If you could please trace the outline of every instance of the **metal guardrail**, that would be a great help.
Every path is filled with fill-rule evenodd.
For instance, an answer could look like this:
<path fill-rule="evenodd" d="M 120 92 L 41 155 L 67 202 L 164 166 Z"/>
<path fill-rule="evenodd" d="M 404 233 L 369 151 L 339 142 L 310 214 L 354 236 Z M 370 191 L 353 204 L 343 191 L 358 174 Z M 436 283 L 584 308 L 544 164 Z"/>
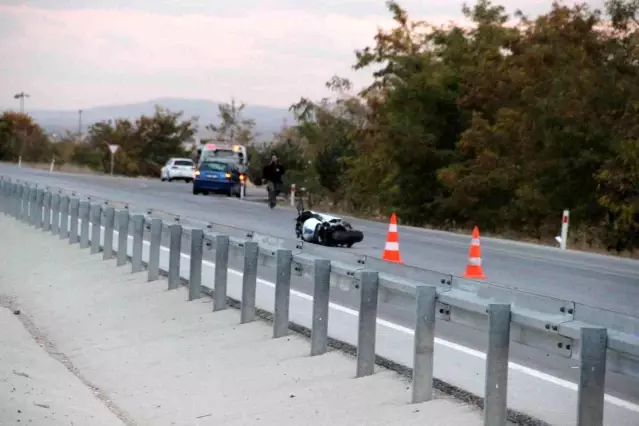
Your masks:
<path fill-rule="evenodd" d="M 150 231 L 149 280 L 158 279 L 160 248 L 163 238 L 169 238 L 168 288 L 173 289 L 180 287 L 180 262 L 183 238 L 188 235 L 191 243 L 189 293 L 190 300 L 201 296 L 202 259 L 207 248 L 215 251 L 214 310 L 226 309 L 226 286 L 229 258 L 242 258 L 244 263 L 241 305 L 241 323 L 255 320 L 257 265 L 276 268 L 274 319 L 274 338 L 288 333 L 288 310 L 291 275 L 310 277 L 314 280 L 311 355 L 326 353 L 328 342 L 327 317 L 331 285 L 348 286 L 359 290 L 360 296 L 357 354 L 357 378 L 372 374 L 375 362 L 375 334 L 379 296 L 402 295 L 416 299 L 416 309 L 412 401 L 418 403 L 432 398 L 435 320 L 449 321 L 488 332 L 485 385 L 484 416 L 486 425 L 504 425 L 506 421 L 509 347 L 511 340 L 558 355 L 581 359 L 577 414 L 579 426 L 601 425 L 603 417 L 606 366 L 613 371 L 639 377 L 639 337 L 600 325 L 592 325 L 579 318 L 581 308 L 578 304 L 407 266 L 387 263 L 373 257 L 355 256 L 353 263 L 344 263 L 341 258 L 325 259 L 326 254 L 302 243 L 229 227 L 222 231 L 220 225 L 191 222 L 166 213 L 147 210 L 132 214 L 129 204 L 118 209 L 107 200 L 95 203 L 93 198 L 3 178 L 0 183 L 1 208 L 4 213 L 25 222 L 98 253 L 102 228 L 105 229 L 103 256 L 105 260 L 113 257 L 114 230 L 118 232 L 117 265 L 126 264 L 129 235 L 133 236 L 132 272 L 142 272 L 142 252 L 145 230 Z M 584 316 L 597 319 L 597 309 L 591 307 Z M 635 327 L 636 318 L 628 317 L 623 327 Z M 619 314 L 611 313 L 603 322 L 615 322 Z M 158 214 L 171 217 L 162 220 Z"/>

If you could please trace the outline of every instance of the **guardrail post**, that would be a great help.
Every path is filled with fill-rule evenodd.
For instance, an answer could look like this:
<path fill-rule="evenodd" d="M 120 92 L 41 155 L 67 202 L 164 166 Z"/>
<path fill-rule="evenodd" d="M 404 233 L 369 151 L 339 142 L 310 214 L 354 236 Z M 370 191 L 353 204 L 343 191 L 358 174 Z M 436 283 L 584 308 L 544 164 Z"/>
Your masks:
<path fill-rule="evenodd" d="M 2 199 L 2 212 L 6 215 L 10 215 L 12 210 L 13 200 L 13 189 L 14 185 L 8 181 L 1 180 L 0 184 Z"/>
<path fill-rule="evenodd" d="M 75 244 L 79 241 L 78 237 L 79 219 L 79 199 L 75 198 L 70 198 L 70 219 L 69 242 L 71 244 Z"/>
<path fill-rule="evenodd" d="M 126 263 L 128 256 L 128 246 L 129 224 L 129 214 L 128 210 L 124 210 L 119 212 L 118 219 L 118 244 L 117 259 L 116 266 L 122 266 Z"/>
<path fill-rule="evenodd" d="M 5 182 L 4 184 L 6 188 L 6 197 L 3 210 L 5 214 L 10 216 L 15 217 L 15 212 L 16 198 L 18 185 L 10 182 Z"/>
<path fill-rule="evenodd" d="M 10 215 L 12 211 L 13 201 L 14 184 L 8 181 L 3 180 L 0 185 L 2 188 L 3 199 L 2 206 L 2 210 L 5 214 Z"/>
<path fill-rule="evenodd" d="M 182 226 L 179 224 L 173 224 L 169 226 L 170 232 L 169 262 L 168 283 L 168 289 L 173 290 L 179 288 L 180 284 L 180 268 L 181 254 L 182 232 Z"/>
<path fill-rule="evenodd" d="M 37 197 L 39 189 L 37 188 L 33 188 L 30 193 L 31 193 L 31 197 L 29 206 L 30 216 L 30 224 L 31 226 L 35 226 L 36 222 L 37 214 L 36 216 L 37 206 Z"/>
<path fill-rule="evenodd" d="M 20 185 L 16 183 L 11 183 L 5 183 L 5 185 L 8 185 L 8 200 L 7 200 L 5 210 L 7 214 L 13 217 L 16 217 L 17 207 L 16 209 L 17 202 L 19 198 L 20 192 L 19 194 Z"/>
<path fill-rule="evenodd" d="M 14 211 L 15 195 L 17 184 L 12 183 L 8 181 L 3 181 L 3 185 L 5 192 L 5 199 L 3 203 L 3 212 L 8 215 L 14 216 Z"/>
<path fill-rule="evenodd" d="M 6 215 L 12 215 L 13 208 L 14 194 L 14 190 L 15 184 L 8 181 L 3 180 L 0 184 L 0 188 L 2 188 L 2 212 Z"/>
<path fill-rule="evenodd" d="M 36 226 L 37 220 L 36 210 L 37 202 L 37 197 L 39 189 L 38 188 L 34 188 L 31 192 L 30 211 L 30 225 L 34 227 Z"/>
<path fill-rule="evenodd" d="M 9 185 L 5 183 L 4 178 L 0 178 L 0 209 L 3 213 L 7 213 L 7 209 L 6 207 L 9 200 L 9 198 L 7 194 L 9 190 Z"/>
<path fill-rule="evenodd" d="M 103 260 L 108 260 L 112 259 L 113 255 L 113 241 L 115 222 L 115 208 L 112 206 L 106 206 L 105 211 L 105 221 L 104 225 L 105 229 L 104 239 L 103 254 Z"/>
<path fill-rule="evenodd" d="M 25 189 L 25 185 L 21 184 L 18 184 L 17 186 L 15 203 L 16 203 L 14 207 L 14 216 L 17 220 L 21 220 L 22 210 L 22 206 L 23 194 Z"/>
<path fill-rule="evenodd" d="M 507 419 L 507 395 L 510 331 L 511 309 L 509 304 L 490 304 L 488 308 L 489 329 L 486 361 L 484 409 L 484 426 L 505 426 Z"/>
<path fill-rule="evenodd" d="M 52 212 L 51 217 L 51 231 L 53 235 L 58 235 L 60 231 L 60 204 L 61 198 L 59 193 L 55 193 L 52 195 L 51 208 Z"/>
<path fill-rule="evenodd" d="M 0 188 L 2 188 L 1 197 L 2 195 L 2 204 L 1 208 L 3 213 L 6 215 L 12 215 L 13 207 L 13 200 L 14 184 L 8 181 L 0 181 Z"/>
<path fill-rule="evenodd" d="M 151 221 L 150 230 L 150 242 L 148 268 L 148 282 L 159 279 L 159 272 L 160 250 L 162 239 L 163 224 L 161 219 L 157 218 L 153 218 Z"/>
<path fill-rule="evenodd" d="M 35 223 L 35 201 L 37 193 L 37 187 L 36 189 L 35 187 L 30 189 L 29 196 L 29 225 L 33 226 Z"/>
<path fill-rule="evenodd" d="M 435 286 L 418 286 L 416 289 L 416 324 L 414 338 L 414 359 L 412 383 L 412 403 L 419 403 L 431 400 L 433 395 L 434 340 L 435 336 L 436 308 L 437 290 Z"/>
<path fill-rule="evenodd" d="M 25 184 L 25 189 L 23 194 L 21 219 L 24 223 L 29 224 L 30 222 L 30 209 L 29 204 L 30 206 L 31 191 L 32 191 L 31 187 Z"/>
<path fill-rule="evenodd" d="M 580 375 L 578 391 L 578 403 L 577 426 L 598 426 L 603 424 L 606 367 L 607 333 L 607 328 L 585 327 L 581 329 L 580 368 Z"/>
<path fill-rule="evenodd" d="M 1 211 L 7 215 L 9 215 L 11 211 L 12 199 L 13 184 L 7 181 L 1 180 L 0 183 L 0 199 L 1 197 L 0 207 Z"/>
<path fill-rule="evenodd" d="M 37 189 L 36 187 L 32 187 L 29 192 L 28 209 L 28 224 L 33 226 L 34 222 L 34 208 L 35 200 Z"/>
<path fill-rule="evenodd" d="M 19 219 L 19 214 L 21 201 L 21 197 L 22 185 L 18 184 L 13 184 L 13 191 L 12 198 L 11 209 L 10 213 L 14 218 Z"/>
<path fill-rule="evenodd" d="M 10 184 L 4 181 L 4 178 L 0 178 L 0 211 L 6 214 L 8 213 L 8 205 L 10 202 L 10 197 L 8 194 L 10 191 Z"/>
<path fill-rule="evenodd" d="M 227 286 L 228 268 L 229 250 L 230 238 L 226 235 L 218 235 L 216 238 L 216 249 L 215 272 L 214 292 L 213 311 L 218 311 L 226 309 L 227 305 Z"/>
<path fill-rule="evenodd" d="M 8 195 L 7 195 L 10 190 L 10 185 L 4 181 L 3 177 L 1 181 L 0 179 L 0 210 L 4 213 L 6 214 L 9 210 L 7 206 L 8 206 L 9 202 L 10 199 Z"/>
<path fill-rule="evenodd" d="M 15 216 L 14 212 L 15 200 L 15 194 L 17 186 L 16 184 L 6 181 L 4 181 L 3 186 L 5 192 L 4 193 L 3 212 L 7 215 L 11 216 Z"/>
<path fill-rule="evenodd" d="M 8 181 L 3 181 L 4 194 L 3 211 L 6 215 L 14 216 L 15 193 L 17 185 Z"/>
<path fill-rule="evenodd" d="M 4 181 L 3 177 L 0 181 L 0 209 L 3 213 L 7 213 L 9 209 L 7 207 L 8 204 L 10 199 L 8 195 L 10 185 Z"/>
<path fill-rule="evenodd" d="M 35 222 L 34 224 L 36 229 L 41 229 L 43 224 L 43 208 L 44 190 L 39 188 L 36 195 L 35 210 Z"/>
<path fill-rule="evenodd" d="M 144 231 L 145 217 L 142 215 L 133 215 L 133 243 L 132 258 L 131 267 L 132 273 L 136 273 L 141 272 L 143 268 L 142 262 Z"/>
<path fill-rule="evenodd" d="M 21 220 L 22 216 L 22 200 L 24 192 L 25 186 L 24 184 L 18 184 L 17 187 L 16 200 L 16 204 L 14 208 L 14 215 L 16 219 Z"/>
<path fill-rule="evenodd" d="M 35 202 L 37 194 L 37 187 L 32 187 L 29 193 L 30 197 L 29 202 L 29 223 L 30 225 L 34 225 L 35 221 Z"/>
<path fill-rule="evenodd" d="M 16 218 L 20 221 L 24 221 L 24 202 L 26 195 L 27 191 L 27 187 L 26 184 L 22 184 L 21 186 L 20 184 L 20 189 L 17 209 L 16 214 Z"/>
<path fill-rule="evenodd" d="M 201 298 L 202 263 L 204 240 L 204 233 L 202 229 L 191 229 L 190 271 L 189 282 L 189 293 L 188 300 L 191 301 Z"/>
<path fill-rule="evenodd" d="M 13 191 L 14 184 L 8 181 L 1 180 L 0 184 L 0 188 L 2 188 L 2 210 L 6 215 L 10 215 L 11 211 L 12 211 Z"/>
<path fill-rule="evenodd" d="M 24 185 L 20 184 L 14 184 L 15 187 L 14 202 L 12 214 L 15 218 L 19 220 L 21 215 L 22 195 L 24 189 Z"/>
<path fill-rule="evenodd" d="M 52 198 L 53 194 L 49 191 L 45 191 L 43 199 L 43 217 L 42 228 L 44 232 L 49 232 L 51 228 L 51 212 L 52 204 L 51 206 Z"/>
<path fill-rule="evenodd" d="M 357 355 L 357 368 L 356 377 L 362 377 L 374 374 L 375 361 L 376 331 L 378 296 L 379 284 L 378 273 L 373 271 L 361 271 L 361 287 L 359 317 Z"/>
<path fill-rule="evenodd" d="M 278 338 L 288 335 L 289 319 L 290 295 L 291 279 L 292 251 L 287 249 L 279 249 L 277 252 L 277 262 L 275 292 L 274 314 L 273 331 L 273 337 Z"/>
<path fill-rule="evenodd" d="M 8 186 L 7 191 L 7 199 L 5 203 L 5 210 L 6 214 L 16 218 L 16 210 L 17 201 L 19 197 L 19 192 L 20 185 L 13 183 L 9 182 L 5 182 L 5 185 Z"/>
<path fill-rule="evenodd" d="M 55 203 L 55 198 L 57 194 L 48 190 L 45 194 L 44 205 L 44 219 L 43 230 L 46 232 L 51 232 L 55 235 L 56 234 L 54 230 L 56 216 Z"/>
<path fill-rule="evenodd" d="M 328 321 L 329 307 L 331 260 L 323 259 L 316 259 L 314 263 L 314 282 L 312 323 L 311 336 L 311 356 L 321 355 L 327 352 L 328 344 Z"/>
<path fill-rule="evenodd" d="M 68 195 L 64 195 L 60 197 L 59 211 L 60 209 L 60 220 L 59 235 L 60 239 L 64 239 L 68 238 L 69 230 L 69 205 L 70 199 Z"/>
<path fill-rule="evenodd" d="M 102 221 L 102 207 L 99 203 L 92 206 L 91 213 L 91 243 L 90 253 L 95 254 L 99 253 L 100 249 L 100 241 Z"/>
<path fill-rule="evenodd" d="M 89 224 L 91 204 L 87 201 L 82 201 L 79 208 L 80 220 L 81 220 L 80 224 L 81 228 L 80 235 L 80 248 L 89 248 Z"/>
<path fill-rule="evenodd" d="M 242 289 L 241 312 L 241 322 L 242 324 L 254 321 L 255 319 L 256 301 L 256 289 L 257 271 L 259 244 L 253 241 L 245 241 L 243 280 Z"/>
<path fill-rule="evenodd" d="M 25 184 L 25 185 L 22 196 L 21 209 L 20 220 L 26 223 L 28 223 L 28 219 L 29 215 L 28 214 L 30 194 L 30 190 L 29 186 Z"/>
<path fill-rule="evenodd" d="M 13 202 L 13 197 L 14 185 L 11 181 L 0 181 L 0 186 L 1 190 L 0 195 L 2 197 L 1 208 L 2 212 L 7 215 L 11 215 L 12 208 Z"/>
<path fill-rule="evenodd" d="M 4 205 L 4 212 L 8 215 L 15 217 L 15 211 L 16 199 L 17 191 L 19 187 L 18 184 L 13 183 L 4 181 L 6 182 L 4 184 L 6 188 L 6 197 Z"/>
<path fill-rule="evenodd" d="M 18 208 L 21 198 L 21 191 L 22 185 L 15 183 L 11 185 L 11 189 L 12 193 L 10 194 L 11 198 L 11 201 L 9 205 L 9 213 L 12 217 L 17 218 L 19 217 L 19 208 Z"/>
<path fill-rule="evenodd" d="M 37 222 L 37 217 L 36 213 L 37 209 L 37 199 L 39 190 L 40 189 L 36 188 L 32 191 L 32 197 L 30 204 L 30 212 L 31 220 L 30 225 L 34 227 L 36 226 Z"/>

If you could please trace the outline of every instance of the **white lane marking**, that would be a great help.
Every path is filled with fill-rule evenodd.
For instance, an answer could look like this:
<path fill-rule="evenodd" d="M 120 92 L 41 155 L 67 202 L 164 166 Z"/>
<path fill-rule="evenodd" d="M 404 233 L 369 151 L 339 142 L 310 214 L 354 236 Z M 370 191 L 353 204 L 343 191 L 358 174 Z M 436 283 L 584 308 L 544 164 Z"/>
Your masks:
<path fill-rule="evenodd" d="M 571 382 L 557 377 L 513 362 L 509 362 L 509 368 L 529 376 L 575 392 L 578 391 L 578 384 Z M 486 353 L 439 338 L 435 338 L 435 343 L 453 350 L 481 359 L 486 359 Z M 604 398 L 607 403 L 635 412 L 639 413 L 639 405 L 633 403 L 611 395 L 605 394 Z M 377 318 L 377 324 L 408 335 L 414 336 L 414 330 L 379 318 Z M 359 313 L 352 309 L 329 301 L 329 307 L 346 314 L 358 317 Z M 291 294 L 309 301 L 314 300 L 311 295 L 291 289 Z M 258 277 L 256 281 L 269 287 L 274 288 L 276 284 Z M 228 267 L 229 272 L 237 276 L 243 276 L 242 272 Z M 210 267 L 215 267 L 215 263 L 204 259 L 202 263 Z M 190 256 L 184 253 L 180 253 L 182 258 L 190 260 Z M 165 252 L 170 252 L 169 248 L 162 246 L 159 248 Z M 150 241 L 143 241 L 144 245 L 150 246 Z M 129 240 L 133 240 L 133 236 L 128 236 Z M 118 234 L 118 231 L 114 230 L 114 234 Z"/>

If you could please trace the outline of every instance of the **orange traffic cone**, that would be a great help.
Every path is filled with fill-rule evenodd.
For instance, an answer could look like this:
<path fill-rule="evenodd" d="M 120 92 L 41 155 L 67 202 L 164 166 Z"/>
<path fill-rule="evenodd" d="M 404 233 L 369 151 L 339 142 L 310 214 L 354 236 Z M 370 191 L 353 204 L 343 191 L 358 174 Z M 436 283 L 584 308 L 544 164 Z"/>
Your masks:
<path fill-rule="evenodd" d="M 486 279 L 482 268 L 481 251 L 479 237 L 479 231 L 476 225 L 473 230 L 471 244 L 470 244 L 468 265 L 465 272 L 463 276 L 464 278 L 479 279 Z"/>
<path fill-rule="evenodd" d="M 401 259 L 399 247 L 399 239 L 397 223 L 396 215 L 397 214 L 393 213 L 390 220 L 390 223 L 382 259 L 390 262 L 399 263 L 404 263 Z"/>

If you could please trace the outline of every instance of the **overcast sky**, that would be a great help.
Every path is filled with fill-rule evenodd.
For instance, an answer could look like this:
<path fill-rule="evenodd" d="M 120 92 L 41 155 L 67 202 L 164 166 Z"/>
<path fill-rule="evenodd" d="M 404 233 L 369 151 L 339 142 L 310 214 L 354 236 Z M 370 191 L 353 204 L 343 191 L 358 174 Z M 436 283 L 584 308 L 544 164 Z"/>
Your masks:
<path fill-rule="evenodd" d="M 0 107 L 18 107 L 13 94 L 24 91 L 31 95 L 27 105 L 31 108 L 75 109 L 101 105 L 137 102 L 162 97 L 202 98 L 225 102 L 232 96 L 254 105 L 287 107 L 301 96 L 316 98 L 326 95 L 323 83 L 334 74 L 348 76 L 359 86 L 366 85 L 369 75 L 350 71 L 354 61 L 354 50 L 372 44 L 377 26 L 388 27 L 391 23 L 383 0 L 30 0 L 0 0 L 0 46 L 3 52 L 0 67 Z M 431 0 L 404 0 L 399 3 L 408 10 L 411 17 L 441 23 L 461 18 L 461 1 Z M 518 7 L 531 15 L 547 12 L 552 0 L 501 1 L 511 13 Z"/>

